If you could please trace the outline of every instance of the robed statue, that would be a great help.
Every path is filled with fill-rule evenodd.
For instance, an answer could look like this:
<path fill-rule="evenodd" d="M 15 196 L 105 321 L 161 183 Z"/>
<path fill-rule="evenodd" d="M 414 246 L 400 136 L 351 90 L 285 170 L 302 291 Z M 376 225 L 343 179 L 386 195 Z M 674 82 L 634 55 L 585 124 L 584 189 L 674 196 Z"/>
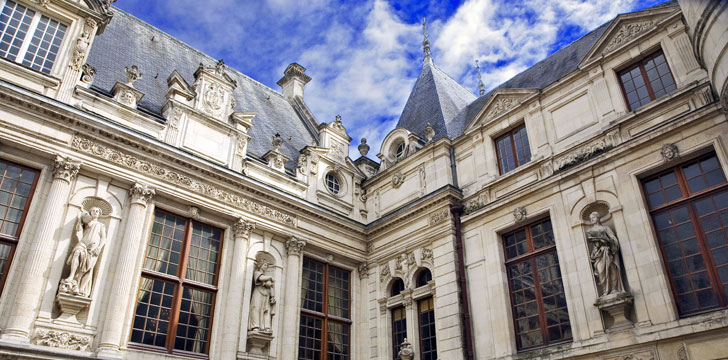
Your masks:
<path fill-rule="evenodd" d="M 586 231 L 587 239 L 593 246 L 590 257 L 599 288 L 602 296 L 624 292 L 622 281 L 619 256 L 618 257 L 619 246 L 617 238 L 611 228 L 601 223 L 599 212 L 594 211 L 589 216 L 592 226 Z"/>
<path fill-rule="evenodd" d="M 106 226 L 98 220 L 103 211 L 98 207 L 92 207 L 89 211 L 83 210 L 78 215 L 76 220 L 74 232 L 76 242 L 65 263 L 70 266 L 70 272 L 68 276 L 60 282 L 60 291 L 65 293 L 87 297 L 90 295 L 93 282 L 93 272 L 99 256 L 105 245 L 106 241 Z"/>
<path fill-rule="evenodd" d="M 270 264 L 266 261 L 262 260 L 256 263 L 256 267 L 253 276 L 254 287 L 252 293 L 248 330 L 253 331 L 257 331 L 263 333 L 272 333 L 272 319 L 275 314 L 275 308 L 276 300 L 274 294 L 274 280 L 272 276 L 265 274 Z"/>

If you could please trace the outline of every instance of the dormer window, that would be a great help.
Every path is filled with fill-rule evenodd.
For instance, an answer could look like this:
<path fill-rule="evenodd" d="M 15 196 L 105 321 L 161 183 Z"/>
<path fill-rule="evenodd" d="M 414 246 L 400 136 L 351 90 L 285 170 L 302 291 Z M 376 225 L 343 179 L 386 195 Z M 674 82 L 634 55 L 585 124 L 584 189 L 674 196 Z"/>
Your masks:
<path fill-rule="evenodd" d="M 67 29 L 66 25 L 11 0 L 7 0 L 3 6 L 0 16 L 0 56 L 12 61 L 32 68 L 47 74 L 50 73 Z"/>

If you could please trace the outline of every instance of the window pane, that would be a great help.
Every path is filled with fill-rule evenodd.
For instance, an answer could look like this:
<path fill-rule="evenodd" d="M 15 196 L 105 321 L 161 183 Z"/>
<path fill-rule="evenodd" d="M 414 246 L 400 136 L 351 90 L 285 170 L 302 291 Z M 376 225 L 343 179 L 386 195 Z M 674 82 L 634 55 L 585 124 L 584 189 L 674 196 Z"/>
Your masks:
<path fill-rule="evenodd" d="M 187 279 L 215 286 L 217 277 L 217 266 L 222 232 L 218 229 L 205 225 L 197 223 L 193 223 L 188 256 L 188 260 L 186 274 Z"/>
<path fill-rule="evenodd" d="M 161 280 L 142 277 L 139 292 L 137 298 L 137 304 L 132 329 L 131 341 L 134 342 L 148 345 L 164 347 L 166 343 L 167 334 L 169 329 L 170 316 L 176 284 L 170 282 Z"/>
<path fill-rule="evenodd" d="M 321 319 L 316 318 L 304 315 L 301 314 L 299 330 L 299 338 L 298 359 L 315 360 L 320 359 L 321 351 L 322 327 L 323 323 Z"/>
<path fill-rule="evenodd" d="M 37 175 L 37 172 L 9 163 L 0 160 L 0 233 L 8 236 L 15 237 L 19 236 L 20 224 L 25 213 L 29 205 L 28 199 L 32 191 L 32 184 Z"/>
<path fill-rule="evenodd" d="M 328 298 L 328 314 L 331 315 L 344 318 L 349 318 L 349 272 L 333 267 L 329 267 Z"/>
<path fill-rule="evenodd" d="M 421 350 L 420 358 L 423 360 L 433 360 L 437 359 L 436 335 L 434 311 L 434 302 L 432 297 L 419 301 L 419 315 L 420 337 L 420 352 Z"/>
<path fill-rule="evenodd" d="M 320 312 L 323 312 L 323 301 L 324 265 L 306 258 L 305 257 L 303 263 L 302 286 L 301 298 L 302 300 L 302 308 L 309 310 Z"/>
<path fill-rule="evenodd" d="M 26 36 L 29 27 L 35 12 L 13 1 L 8 0 L 0 16 L 0 56 L 7 58 L 10 60 L 15 61 L 22 43 Z"/>
<path fill-rule="evenodd" d="M 517 161 L 519 166 L 524 164 L 530 161 L 531 157 L 530 149 L 527 135 L 525 126 L 523 126 L 519 129 L 514 130 L 513 138 L 516 149 Z"/>
<path fill-rule="evenodd" d="M 401 345 L 406 337 L 407 328 L 406 323 L 406 312 L 405 308 L 401 306 L 392 310 L 392 333 L 393 359 L 400 359 L 398 355 L 399 350 Z"/>
<path fill-rule="evenodd" d="M 5 268 L 10 259 L 10 255 L 11 251 L 14 247 L 8 244 L 0 243 L 0 281 L 5 278 L 6 272 Z"/>
<path fill-rule="evenodd" d="M 656 98 L 659 97 L 675 90 L 676 86 L 668 68 L 664 55 L 665 54 L 660 53 L 648 60 L 645 66 L 648 70 L 648 62 L 649 64 L 648 78 Z"/>
<path fill-rule="evenodd" d="M 349 359 L 349 325 L 335 322 L 329 322 L 327 328 L 328 328 L 327 341 L 327 359 L 332 360 L 344 360 Z"/>
<path fill-rule="evenodd" d="M 144 266 L 145 270 L 146 269 L 177 276 L 181 253 L 183 245 L 186 220 L 160 210 L 156 210 L 152 233 L 149 241 Z"/>
<path fill-rule="evenodd" d="M 67 27 L 63 24 L 44 15 L 41 18 L 37 26 L 29 47 L 23 60 L 23 65 L 29 66 L 34 69 L 46 73 L 50 73 L 51 69 Z"/>
<path fill-rule="evenodd" d="M 182 287 L 182 299 L 180 309 L 174 348 L 176 349 L 200 353 L 206 353 L 209 336 L 212 315 L 213 293 L 188 287 Z"/>
<path fill-rule="evenodd" d="M 510 134 L 507 135 L 496 140 L 497 151 L 501 172 L 503 174 L 514 169 L 516 167 L 515 158 L 513 152 L 512 142 Z"/>

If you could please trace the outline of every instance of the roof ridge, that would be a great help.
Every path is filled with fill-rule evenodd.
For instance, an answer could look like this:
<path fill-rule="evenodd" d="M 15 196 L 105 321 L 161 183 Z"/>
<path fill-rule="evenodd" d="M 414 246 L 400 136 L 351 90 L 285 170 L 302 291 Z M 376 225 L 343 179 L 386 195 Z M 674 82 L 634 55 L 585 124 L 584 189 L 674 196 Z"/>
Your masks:
<path fill-rule="evenodd" d="M 112 5 L 115 11 L 134 20 L 149 29 L 157 32 L 172 41 L 186 48 L 211 60 L 211 63 L 215 63 L 219 60 L 183 41 L 175 37 L 161 29 L 154 26 L 126 11 L 114 5 Z M 231 66 L 227 66 L 227 69 L 231 70 L 245 78 L 254 84 L 285 99 L 283 94 L 256 80 L 245 74 L 241 71 Z"/>

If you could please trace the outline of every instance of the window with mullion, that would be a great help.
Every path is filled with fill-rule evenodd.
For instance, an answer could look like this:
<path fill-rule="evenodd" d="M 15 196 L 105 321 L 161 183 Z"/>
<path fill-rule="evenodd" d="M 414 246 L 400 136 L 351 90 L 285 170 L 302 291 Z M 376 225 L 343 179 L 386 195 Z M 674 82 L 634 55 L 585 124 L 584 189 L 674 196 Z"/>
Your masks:
<path fill-rule="evenodd" d="M 157 209 L 143 265 L 142 277 L 132 329 L 131 342 L 146 345 L 164 348 L 171 352 L 179 351 L 206 354 L 209 349 L 210 334 L 219 265 L 219 254 L 222 238 L 222 230 L 168 213 L 162 210 Z"/>
<path fill-rule="evenodd" d="M 60 49 L 61 44 L 67 30 L 67 25 L 15 2 L 11 0 L 6 0 L 0 15 L 0 56 L 4 57 L 11 61 L 19 63 L 47 74 L 51 72 L 52 67 Z"/>
<path fill-rule="evenodd" d="M 427 298 L 418 301 L 420 346 L 420 359 L 425 360 L 437 360 L 436 332 L 435 325 L 434 300 L 431 296 Z"/>
<path fill-rule="evenodd" d="M 350 272 L 342 269 L 307 258 L 303 258 L 303 264 L 301 298 L 302 307 L 300 319 L 299 334 L 298 359 L 324 359 L 345 360 L 350 358 Z"/>
<path fill-rule="evenodd" d="M 630 110 L 635 110 L 644 105 L 675 90 L 676 86 L 666 61 L 664 54 L 660 51 L 648 57 L 624 70 L 620 71 L 618 75 L 626 98 L 629 105 Z"/>
<path fill-rule="evenodd" d="M 23 226 L 38 179 L 38 171 L 10 162 L 0 160 L 0 292 L 2 291 Z"/>
<path fill-rule="evenodd" d="M 728 306 L 728 184 L 715 154 L 710 154 L 695 160 L 675 167 L 665 172 L 643 180 L 643 187 L 662 254 L 680 316 L 686 316 Z"/>
<path fill-rule="evenodd" d="M 392 322 L 392 335 L 393 357 L 395 360 L 399 360 L 400 358 L 398 355 L 400 349 L 400 345 L 404 342 L 404 340 L 407 336 L 406 311 L 405 306 L 399 306 L 391 310 Z"/>
<path fill-rule="evenodd" d="M 500 174 L 504 174 L 530 161 L 531 156 L 527 132 L 524 124 L 495 139 L 498 162 Z"/>
<path fill-rule="evenodd" d="M 566 302 L 550 219 L 546 219 L 503 235 L 506 258 L 506 269 L 508 277 L 517 348 L 521 350 L 539 347 L 568 341 L 572 338 Z"/>

